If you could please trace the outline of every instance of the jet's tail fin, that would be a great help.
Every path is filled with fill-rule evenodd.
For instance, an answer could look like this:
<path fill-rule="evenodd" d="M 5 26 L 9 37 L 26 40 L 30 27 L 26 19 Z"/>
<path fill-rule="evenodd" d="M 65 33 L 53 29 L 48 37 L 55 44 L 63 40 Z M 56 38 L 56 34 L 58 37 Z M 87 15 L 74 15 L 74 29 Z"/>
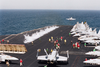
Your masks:
<path fill-rule="evenodd" d="M 45 48 L 44 51 L 48 57 L 48 54 Z"/>
<path fill-rule="evenodd" d="M 66 53 L 67 51 L 67 56 L 69 59 L 69 51 L 67 49 Z"/>

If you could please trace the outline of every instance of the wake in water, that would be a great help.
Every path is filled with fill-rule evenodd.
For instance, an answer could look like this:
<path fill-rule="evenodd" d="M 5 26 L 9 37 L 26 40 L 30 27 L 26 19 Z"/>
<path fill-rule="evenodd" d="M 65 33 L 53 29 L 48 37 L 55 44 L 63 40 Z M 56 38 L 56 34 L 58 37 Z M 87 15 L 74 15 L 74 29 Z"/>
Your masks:
<path fill-rule="evenodd" d="M 45 27 L 47 28 L 43 30 L 39 30 L 41 31 L 35 33 L 30 36 L 29 35 L 29 34 L 24 35 L 25 39 L 24 43 L 29 43 L 35 40 L 48 33 L 56 29 L 57 28 L 59 28 L 59 26 L 53 26 L 49 27 Z"/>

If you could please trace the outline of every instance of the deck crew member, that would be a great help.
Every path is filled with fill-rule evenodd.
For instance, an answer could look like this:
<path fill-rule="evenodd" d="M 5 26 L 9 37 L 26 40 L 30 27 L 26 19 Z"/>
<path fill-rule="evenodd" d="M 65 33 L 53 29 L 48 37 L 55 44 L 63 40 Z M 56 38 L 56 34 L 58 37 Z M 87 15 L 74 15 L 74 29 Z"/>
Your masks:
<path fill-rule="evenodd" d="M 22 62 L 23 62 L 21 58 L 20 60 L 20 66 L 22 66 Z"/>
<path fill-rule="evenodd" d="M 71 34 L 72 33 L 69 33 L 69 37 Z"/>
<path fill-rule="evenodd" d="M 95 44 L 97 47 L 97 42 Z"/>
<path fill-rule="evenodd" d="M 58 43 L 58 40 L 56 40 L 56 43 Z"/>
<path fill-rule="evenodd" d="M 61 35 L 61 42 L 63 38 Z"/>
<path fill-rule="evenodd" d="M 56 43 L 56 49 L 58 49 L 58 45 Z"/>
<path fill-rule="evenodd" d="M 53 51 L 51 48 L 51 53 Z"/>
<path fill-rule="evenodd" d="M 4 43 L 4 39 L 2 39 L 2 43 Z"/>
<path fill-rule="evenodd" d="M 32 40 L 32 44 L 33 46 L 33 42 Z"/>
<path fill-rule="evenodd" d="M 54 45 L 55 47 L 57 42 L 55 41 L 54 41 Z"/>
<path fill-rule="evenodd" d="M 49 37 L 49 42 L 51 42 L 51 39 Z"/>
<path fill-rule="evenodd" d="M 75 46 L 77 49 L 77 43 L 76 41 Z"/>
<path fill-rule="evenodd" d="M 9 44 L 9 40 L 7 40 L 7 44 Z"/>
<path fill-rule="evenodd" d="M 73 42 L 73 48 L 75 48 L 75 44 Z"/>
<path fill-rule="evenodd" d="M 64 41 L 64 44 L 66 44 L 66 38 Z"/>
<path fill-rule="evenodd" d="M 94 48 L 93 51 L 96 51 Z"/>
<path fill-rule="evenodd" d="M 78 43 L 77 46 L 78 50 L 80 47 L 80 45 Z"/>
<path fill-rule="evenodd" d="M 6 61 L 7 66 L 9 67 L 10 63 L 9 65 L 9 61 Z"/>
<path fill-rule="evenodd" d="M 86 43 L 84 43 L 85 48 L 86 47 Z"/>
<path fill-rule="evenodd" d="M 60 49 L 60 44 L 58 42 L 57 46 L 58 44 L 58 49 Z"/>
<path fill-rule="evenodd" d="M 46 50 L 48 54 L 48 47 Z"/>
<path fill-rule="evenodd" d="M 51 39 L 53 43 L 53 36 L 51 36 Z"/>
<path fill-rule="evenodd" d="M 71 46 L 72 44 L 72 39 L 71 41 Z"/>

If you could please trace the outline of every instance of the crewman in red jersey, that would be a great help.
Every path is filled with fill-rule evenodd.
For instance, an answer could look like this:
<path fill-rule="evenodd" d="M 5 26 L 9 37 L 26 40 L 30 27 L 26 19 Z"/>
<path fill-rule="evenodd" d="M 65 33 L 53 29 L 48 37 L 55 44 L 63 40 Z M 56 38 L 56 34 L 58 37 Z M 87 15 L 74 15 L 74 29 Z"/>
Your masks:
<path fill-rule="evenodd" d="M 58 45 L 59 46 L 60 46 L 59 42 Z"/>
<path fill-rule="evenodd" d="M 56 40 L 56 43 L 58 43 L 58 40 Z"/>
<path fill-rule="evenodd" d="M 75 43 L 80 44 L 78 42 Z"/>
<path fill-rule="evenodd" d="M 80 47 L 80 45 L 78 43 L 77 46 L 78 50 Z"/>
<path fill-rule="evenodd" d="M 23 62 L 21 58 L 20 60 L 20 66 L 22 66 L 22 62 Z"/>
<path fill-rule="evenodd" d="M 63 38 L 61 35 L 61 42 Z"/>
<path fill-rule="evenodd" d="M 1 45 L 1 40 L 0 43 Z"/>
<path fill-rule="evenodd" d="M 85 61 L 87 61 L 87 58 L 85 58 Z"/>
<path fill-rule="evenodd" d="M 85 58 L 85 61 L 87 61 L 87 58 Z M 86 64 L 87 64 L 87 63 L 86 62 Z"/>
<path fill-rule="evenodd" d="M 60 44 L 58 42 L 57 46 L 58 44 L 58 49 L 60 49 Z"/>
<path fill-rule="evenodd" d="M 80 48 L 80 44 L 77 42 L 76 42 L 78 50 Z"/>
<path fill-rule="evenodd" d="M 75 48 L 75 44 L 73 42 L 73 48 Z"/>
<path fill-rule="evenodd" d="M 2 39 L 2 43 L 4 43 L 4 39 Z"/>

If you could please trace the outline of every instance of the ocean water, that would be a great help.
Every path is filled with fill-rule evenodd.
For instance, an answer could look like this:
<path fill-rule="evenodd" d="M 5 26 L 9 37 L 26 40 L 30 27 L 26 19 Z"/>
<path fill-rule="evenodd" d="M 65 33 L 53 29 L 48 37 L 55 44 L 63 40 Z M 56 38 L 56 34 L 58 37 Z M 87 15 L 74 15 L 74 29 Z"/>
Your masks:
<path fill-rule="evenodd" d="M 0 10 L 0 35 L 4 35 L 15 34 L 20 33 L 26 31 L 33 30 L 39 28 L 46 27 L 44 26 L 59 25 L 73 25 L 77 23 L 75 22 L 83 22 L 81 21 L 85 22 L 86 21 L 90 27 L 95 28 L 97 28 L 98 31 L 100 28 L 100 11 L 92 10 Z M 71 17 L 75 18 L 77 19 L 73 21 L 69 21 L 65 19 L 67 18 L 70 18 Z"/>

